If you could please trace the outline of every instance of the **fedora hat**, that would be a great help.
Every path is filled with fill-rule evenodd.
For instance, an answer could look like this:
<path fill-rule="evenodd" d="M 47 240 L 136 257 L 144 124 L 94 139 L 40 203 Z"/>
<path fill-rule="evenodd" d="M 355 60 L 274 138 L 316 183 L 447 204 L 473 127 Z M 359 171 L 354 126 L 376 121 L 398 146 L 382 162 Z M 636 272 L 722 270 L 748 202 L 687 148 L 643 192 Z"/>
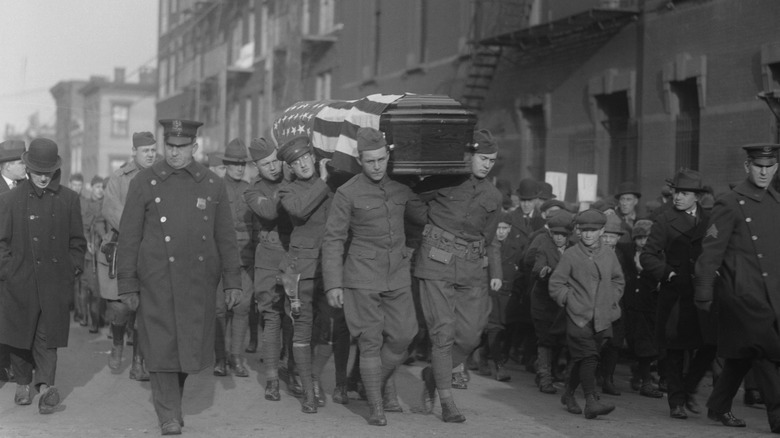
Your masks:
<path fill-rule="evenodd" d="M 42 173 L 52 173 L 61 167 L 61 159 L 58 155 L 58 145 L 53 141 L 46 138 L 36 138 L 30 143 L 29 150 L 25 152 L 21 155 L 21 159 L 29 170 Z"/>
<path fill-rule="evenodd" d="M 707 190 L 702 185 L 701 176 L 699 172 L 691 169 L 681 168 L 675 175 L 672 180 L 667 180 L 671 188 L 677 191 L 698 192 L 703 192 Z"/>
<path fill-rule="evenodd" d="M 217 153 L 216 158 L 226 162 L 237 163 L 246 163 L 249 159 L 246 146 L 244 144 L 240 139 L 236 138 L 229 142 L 224 153 Z"/>
<path fill-rule="evenodd" d="M 0 163 L 5 162 L 12 161 L 16 161 L 21 159 L 21 155 L 25 152 L 25 142 L 22 140 L 8 140 L 0 143 Z"/>

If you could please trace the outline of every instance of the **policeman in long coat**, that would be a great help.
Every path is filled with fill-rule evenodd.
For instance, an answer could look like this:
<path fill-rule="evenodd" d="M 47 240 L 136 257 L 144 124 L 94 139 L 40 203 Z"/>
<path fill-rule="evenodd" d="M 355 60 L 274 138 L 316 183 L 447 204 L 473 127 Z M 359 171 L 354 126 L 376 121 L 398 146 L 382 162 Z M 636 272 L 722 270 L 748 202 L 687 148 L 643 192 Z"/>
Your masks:
<path fill-rule="evenodd" d="M 142 171 L 131 181 L 120 225 L 117 274 L 120 298 L 132 308 L 136 308 L 139 339 L 150 373 L 153 403 L 164 435 L 181 433 L 182 424 L 181 395 L 187 374 L 202 370 L 214 364 L 215 306 L 217 285 L 222 277 L 228 308 L 232 308 L 241 298 L 240 264 L 235 232 L 224 181 L 191 158 L 197 147 L 195 140 L 200 123 L 183 120 L 161 120 L 165 134 L 164 160 Z"/>
<path fill-rule="evenodd" d="M 672 418 L 687 419 L 686 407 L 694 413 L 698 413 L 698 407 L 693 397 L 700 381 L 714 360 L 716 351 L 711 341 L 712 335 L 694 304 L 693 276 L 694 262 L 699 256 L 709 217 L 698 201 L 704 191 L 699 172 L 681 168 L 669 185 L 673 190 L 673 207 L 665 210 L 656 217 L 646 245 L 640 256 L 640 264 L 660 285 L 658 300 L 656 330 L 669 390 L 668 402 Z M 697 350 L 691 358 L 687 372 L 683 373 L 686 350 Z"/>
<path fill-rule="evenodd" d="M 712 302 L 716 302 L 718 331 L 718 356 L 725 359 L 723 370 L 708 401 L 708 417 L 727 426 L 744 427 L 746 422 L 734 417 L 731 411 L 731 403 L 745 374 L 752 368 L 763 395 L 772 432 L 780 433 L 780 377 L 776 368 L 780 359 L 780 263 L 780 235 L 777 231 L 777 220 L 780 216 L 780 194 L 770 184 L 778 169 L 778 144 L 744 145 L 747 156 L 744 166 L 748 178 L 717 199 L 703 242 L 702 253 L 696 264 L 696 305 L 708 310 Z"/>
<path fill-rule="evenodd" d="M 60 160 L 57 145 L 49 139 L 39 138 L 30 142 L 30 149 L 20 156 L 27 167 L 30 178 L 9 192 L 0 195 L 0 343 L 8 345 L 11 355 L 11 362 L 17 383 L 15 403 L 28 406 L 31 402 L 30 383 L 40 392 L 39 409 L 41 413 L 52 413 L 59 403 L 59 395 L 54 385 L 57 357 L 56 348 L 67 347 L 69 328 L 69 305 L 76 275 L 83 271 L 86 242 L 83 234 L 79 196 L 71 190 L 60 185 Z"/>

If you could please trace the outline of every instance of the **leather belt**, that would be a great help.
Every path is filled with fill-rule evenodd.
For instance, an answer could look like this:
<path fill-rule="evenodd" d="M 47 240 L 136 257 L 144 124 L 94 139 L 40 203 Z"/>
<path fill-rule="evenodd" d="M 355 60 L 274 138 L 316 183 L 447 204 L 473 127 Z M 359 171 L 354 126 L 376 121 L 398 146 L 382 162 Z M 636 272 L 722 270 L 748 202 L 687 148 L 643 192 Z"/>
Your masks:
<path fill-rule="evenodd" d="M 457 237 L 452 233 L 430 224 L 426 224 L 422 233 L 424 242 L 432 246 L 451 253 L 457 257 L 469 260 L 475 260 L 485 256 L 484 239 L 470 242 Z"/>

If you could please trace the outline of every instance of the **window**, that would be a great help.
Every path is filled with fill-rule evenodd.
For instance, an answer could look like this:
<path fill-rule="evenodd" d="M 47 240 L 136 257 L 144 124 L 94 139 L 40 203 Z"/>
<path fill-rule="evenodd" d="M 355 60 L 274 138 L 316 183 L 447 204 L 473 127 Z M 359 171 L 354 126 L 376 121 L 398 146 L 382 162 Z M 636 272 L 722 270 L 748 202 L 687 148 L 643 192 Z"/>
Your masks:
<path fill-rule="evenodd" d="M 129 126 L 129 112 L 130 108 L 129 104 L 112 104 L 111 111 L 111 135 L 115 137 L 124 137 L 128 136 Z"/>
<path fill-rule="evenodd" d="M 316 79 L 315 100 L 327 100 L 331 98 L 331 74 L 329 71 L 317 75 Z"/>
<path fill-rule="evenodd" d="M 71 153 L 71 174 L 76 173 L 82 173 L 82 146 L 73 147 Z"/>
<path fill-rule="evenodd" d="M 334 18 L 335 0 L 319 0 L 319 25 L 318 29 L 320 34 L 326 34 L 332 31 L 334 26 Z"/>
<path fill-rule="evenodd" d="M 271 35 L 271 29 L 269 28 L 268 11 L 268 7 L 264 4 L 261 9 L 260 26 L 259 34 L 260 38 L 259 43 L 259 56 L 267 56 L 269 49 L 269 39 Z"/>

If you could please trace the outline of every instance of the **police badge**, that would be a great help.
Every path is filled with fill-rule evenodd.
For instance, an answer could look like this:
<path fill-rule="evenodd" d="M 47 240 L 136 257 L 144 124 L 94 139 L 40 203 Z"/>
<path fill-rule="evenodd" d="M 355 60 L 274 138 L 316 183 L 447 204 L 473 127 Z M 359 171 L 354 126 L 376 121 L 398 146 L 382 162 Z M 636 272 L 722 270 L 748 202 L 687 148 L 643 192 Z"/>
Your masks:
<path fill-rule="evenodd" d="M 198 198 L 197 201 L 196 206 L 198 209 L 205 210 L 206 208 L 206 200 L 203 198 Z"/>

